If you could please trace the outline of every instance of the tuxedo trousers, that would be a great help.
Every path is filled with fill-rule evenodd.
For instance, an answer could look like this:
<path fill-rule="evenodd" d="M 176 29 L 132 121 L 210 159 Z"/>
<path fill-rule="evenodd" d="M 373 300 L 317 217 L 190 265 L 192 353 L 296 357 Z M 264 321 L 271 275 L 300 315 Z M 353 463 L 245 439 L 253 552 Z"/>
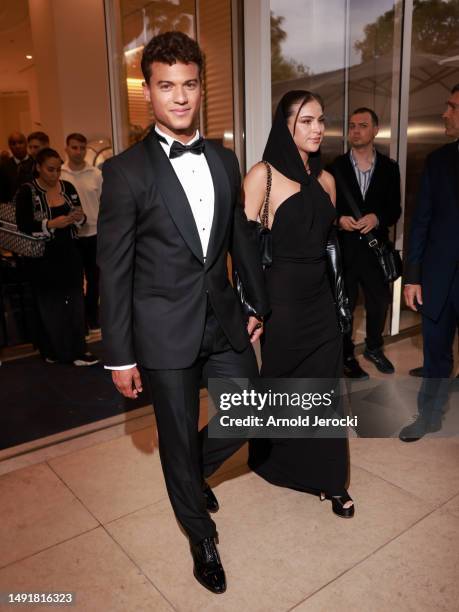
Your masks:
<path fill-rule="evenodd" d="M 232 349 L 209 304 L 199 355 L 189 368 L 160 370 L 142 369 L 143 376 L 150 389 L 157 425 L 160 457 L 168 493 L 176 518 L 192 542 L 196 543 L 207 537 L 216 536 L 216 527 L 207 510 L 203 490 L 204 478 L 208 477 L 230 456 L 244 444 L 244 439 L 220 439 L 208 437 L 207 426 L 198 432 L 201 382 L 207 387 L 209 378 L 258 378 L 258 368 L 254 352 L 251 344 L 243 352 L 237 352 Z"/>

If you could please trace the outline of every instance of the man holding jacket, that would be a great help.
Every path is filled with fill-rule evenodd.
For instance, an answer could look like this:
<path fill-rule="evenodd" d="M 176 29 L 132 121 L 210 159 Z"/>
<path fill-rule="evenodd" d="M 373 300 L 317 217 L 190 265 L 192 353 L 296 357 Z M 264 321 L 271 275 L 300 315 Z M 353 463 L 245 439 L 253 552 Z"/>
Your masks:
<path fill-rule="evenodd" d="M 237 160 L 233 152 L 202 138 L 196 129 L 201 99 L 203 57 L 197 43 L 181 32 L 167 32 L 152 39 L 144 49 L 142 61 L 145 98 L 151 103 L 156 125 L 144 140 L 106 162 L 103 168 L 103 185 L 99 225 L 98 261 L 101 275 L 101 317 L 103 338 L 114 383 L 126 397 L 135 397 L 143 388 L 137 363 L 142 367 L 142 377 L 150 385 L 158 428 L 160 455 L 168 493 L 177 519 L 189 537 L 196 579 L 215 594 L 226 590 L 225 576 L 215 544 L 216 528 L 207 511 L 218 510 L 218 503 L 204 479 L 241 445 L 243 441 L 209 439 L 205 432 L 198 435 L 200 380 L 211 378 L 251 378 L 259 374 L 251 343 L 261 334 L 262 316 L 269 312 L 256 235 L 252 234 L 240 203 L 240 178 Z M 246 323 L 235 293 L 228 279 L 227 260 L 229 251 L 237 268 L 250 302 L 258 315 Z"/>

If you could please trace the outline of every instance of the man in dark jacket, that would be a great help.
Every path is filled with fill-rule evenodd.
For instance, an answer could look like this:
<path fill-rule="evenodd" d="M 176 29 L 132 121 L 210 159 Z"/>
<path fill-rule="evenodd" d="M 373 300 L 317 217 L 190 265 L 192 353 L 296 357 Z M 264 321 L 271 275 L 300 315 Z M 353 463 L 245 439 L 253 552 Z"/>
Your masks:
<path fill-rule="evenodd" d="M 27 141 L 25 135 L 20 132 L 15 131 L 10 134 L 8 138 L 8 144 L 12 155 L 0 165 L 0 202 L 11 202 L 13 199 L 19 185 L 19 177 L 22 172 L 30 173 L 33 165 L 33 159 L 27 154 Z"/>
<path fill-rule="evenodd" d="M 394 373 L 394 368 L 383 352 L 383 334 L 388 306 L 391 298 L 390 288 L 384 277 L 378 261 L 365 236 L 370 232 L 380 241 L 388 240 L 389 228 L 396 223 L 401 214 L 400 197 L 400 174 L 398 164 L 374 149 L 374 140 L 378 132 L 378 117 L 372 109 L 361 107 L 352 112 L 349 124 L 349 142 L 351 147 L 348 153 L 337 158 L 330 169 L 336 179 L 338 224 L 343 260 L 345 285 L 352 313 L 355 309 L 360 285 L 364 293 L 366 317 L 366 345 L 364 356 L 383 373 Z M 365 379 L 369 377 L 355 357 L 352 331 L 344 336 L 344 374 L 351 378 Z M 353 198 L 362 215 L 360 219 L 356 218 L 349 203 L 349 195 Z"/>
<path fill-rule="evenodd" d="M 452 90 L 447 102 L 447 109 L 443 114 L 446 135 L 456 140 L 435 150 L 427 157 L 412 221 L 407 255 L 405 261 L 405 282 L 404 295 L 407 306 L 422 313 L 423 355 L 424 359 L 423 370 L 424 381 L 420 396 L 417 420 L 400 431 L 400 439 L 407 442 L 419 439 L 426 433 L 440 430 L 444 405 L 447 399 L 447 382 L 453 367 L 453 342 L 459 319 L 459 153 L 458 149 L 459 129 L 459 82 Z"/>
<path fill-rule="evenodd" d="M 240 204 L 240 178 L 237 160 L 233 152 L 201 137 L 196 129 L 201 98 L 202 56 L 197 43 L 181 32 L 167 32 L 152 39 L 143 51 L 144 96 L 151 103 L 156 124 L 144 140 L 106 162 L 103 167 L 103 182 L 98 234 L 98 260 L 101 276 L 100 286 L 102 335 L 113 380 L 119 391 L 128 397 L 135 397 L 143 389 L 138 364 L 151 390 L 159 437 L 159 450 L 169 497 L 177 518 L 190 540 L 195 577 L 213 593 L 222 593 L 226 587 L 225 577 L 214 539 L 217 528 L 207 512 L 218 510 L 217 501 L 204 479 L 241 445 L 242 441 L 211 439 L 198 432 L 200 380 L 211 378 L 251 378 L 259 373 L 250 340 L 259 337 L 262 317 L 269 311 L 256 236 L 250 232 L 248 221 Z M 228 276 L 227 257 L 229 251 L 257 315 L 246 323 Z"/>

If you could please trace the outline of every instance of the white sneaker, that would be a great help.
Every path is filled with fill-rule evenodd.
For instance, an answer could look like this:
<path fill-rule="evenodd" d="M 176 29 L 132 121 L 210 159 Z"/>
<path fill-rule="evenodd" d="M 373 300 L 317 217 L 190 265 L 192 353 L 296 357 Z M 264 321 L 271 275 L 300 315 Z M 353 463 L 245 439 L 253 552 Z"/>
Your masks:
<path fill-rule="evenodd" d="M 48 357 L 47 356 L 44 360 L 45 362 L 49 364 L 53 364 L 57 363 L 57 360 L 54 360 Z"/>
<path fill-rule="evenodd" d="M 85 354 L 78 358 L 73 361 L 74 366 L 91 366 L 96 364 L 99 363 L 99 359 L 95 356 L 92 354 L 88 352 L 85 353 Z"/>

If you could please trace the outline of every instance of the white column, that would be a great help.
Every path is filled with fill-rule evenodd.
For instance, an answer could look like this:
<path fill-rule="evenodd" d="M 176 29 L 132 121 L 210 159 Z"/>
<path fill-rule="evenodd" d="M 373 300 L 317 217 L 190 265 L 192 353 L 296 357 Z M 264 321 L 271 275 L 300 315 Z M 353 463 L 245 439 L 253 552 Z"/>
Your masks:
<path fill-rule="evenodd" d="M 396 248 L 402 251 L 404 235 L 404 222 L 405 200 L 406 178 L 408 128 L 409 110 L 410 75 L 411 61 L 411 50 L 413 7 L 413 0 L 406 0 L 403 4 L 404 8 L 403 20 L 402 39 L 401 74 L 400 85 L 400 103 L 398 133 L 398 151 L 393 150 L 391 145 L 391 155 L 397 158 L 400 169 L 402 190 L 401 195 L 402 214 L 396 228 Z M 400 324 L 401 294 L 402 280 L 398 279 L 393 285 L 393 292 L 392 313 L 390 331 L 390 335 L 397 335 L 400 330 Z"/>
<path fill-rule="evenodd" d="M 270 28 L 270 0 L 245 0 L 244 5 L 245 68 L 245 112 L 246 165 L 248 169 L 261 159 L 272 122 L 271 97 L 271 51 Z"/>

